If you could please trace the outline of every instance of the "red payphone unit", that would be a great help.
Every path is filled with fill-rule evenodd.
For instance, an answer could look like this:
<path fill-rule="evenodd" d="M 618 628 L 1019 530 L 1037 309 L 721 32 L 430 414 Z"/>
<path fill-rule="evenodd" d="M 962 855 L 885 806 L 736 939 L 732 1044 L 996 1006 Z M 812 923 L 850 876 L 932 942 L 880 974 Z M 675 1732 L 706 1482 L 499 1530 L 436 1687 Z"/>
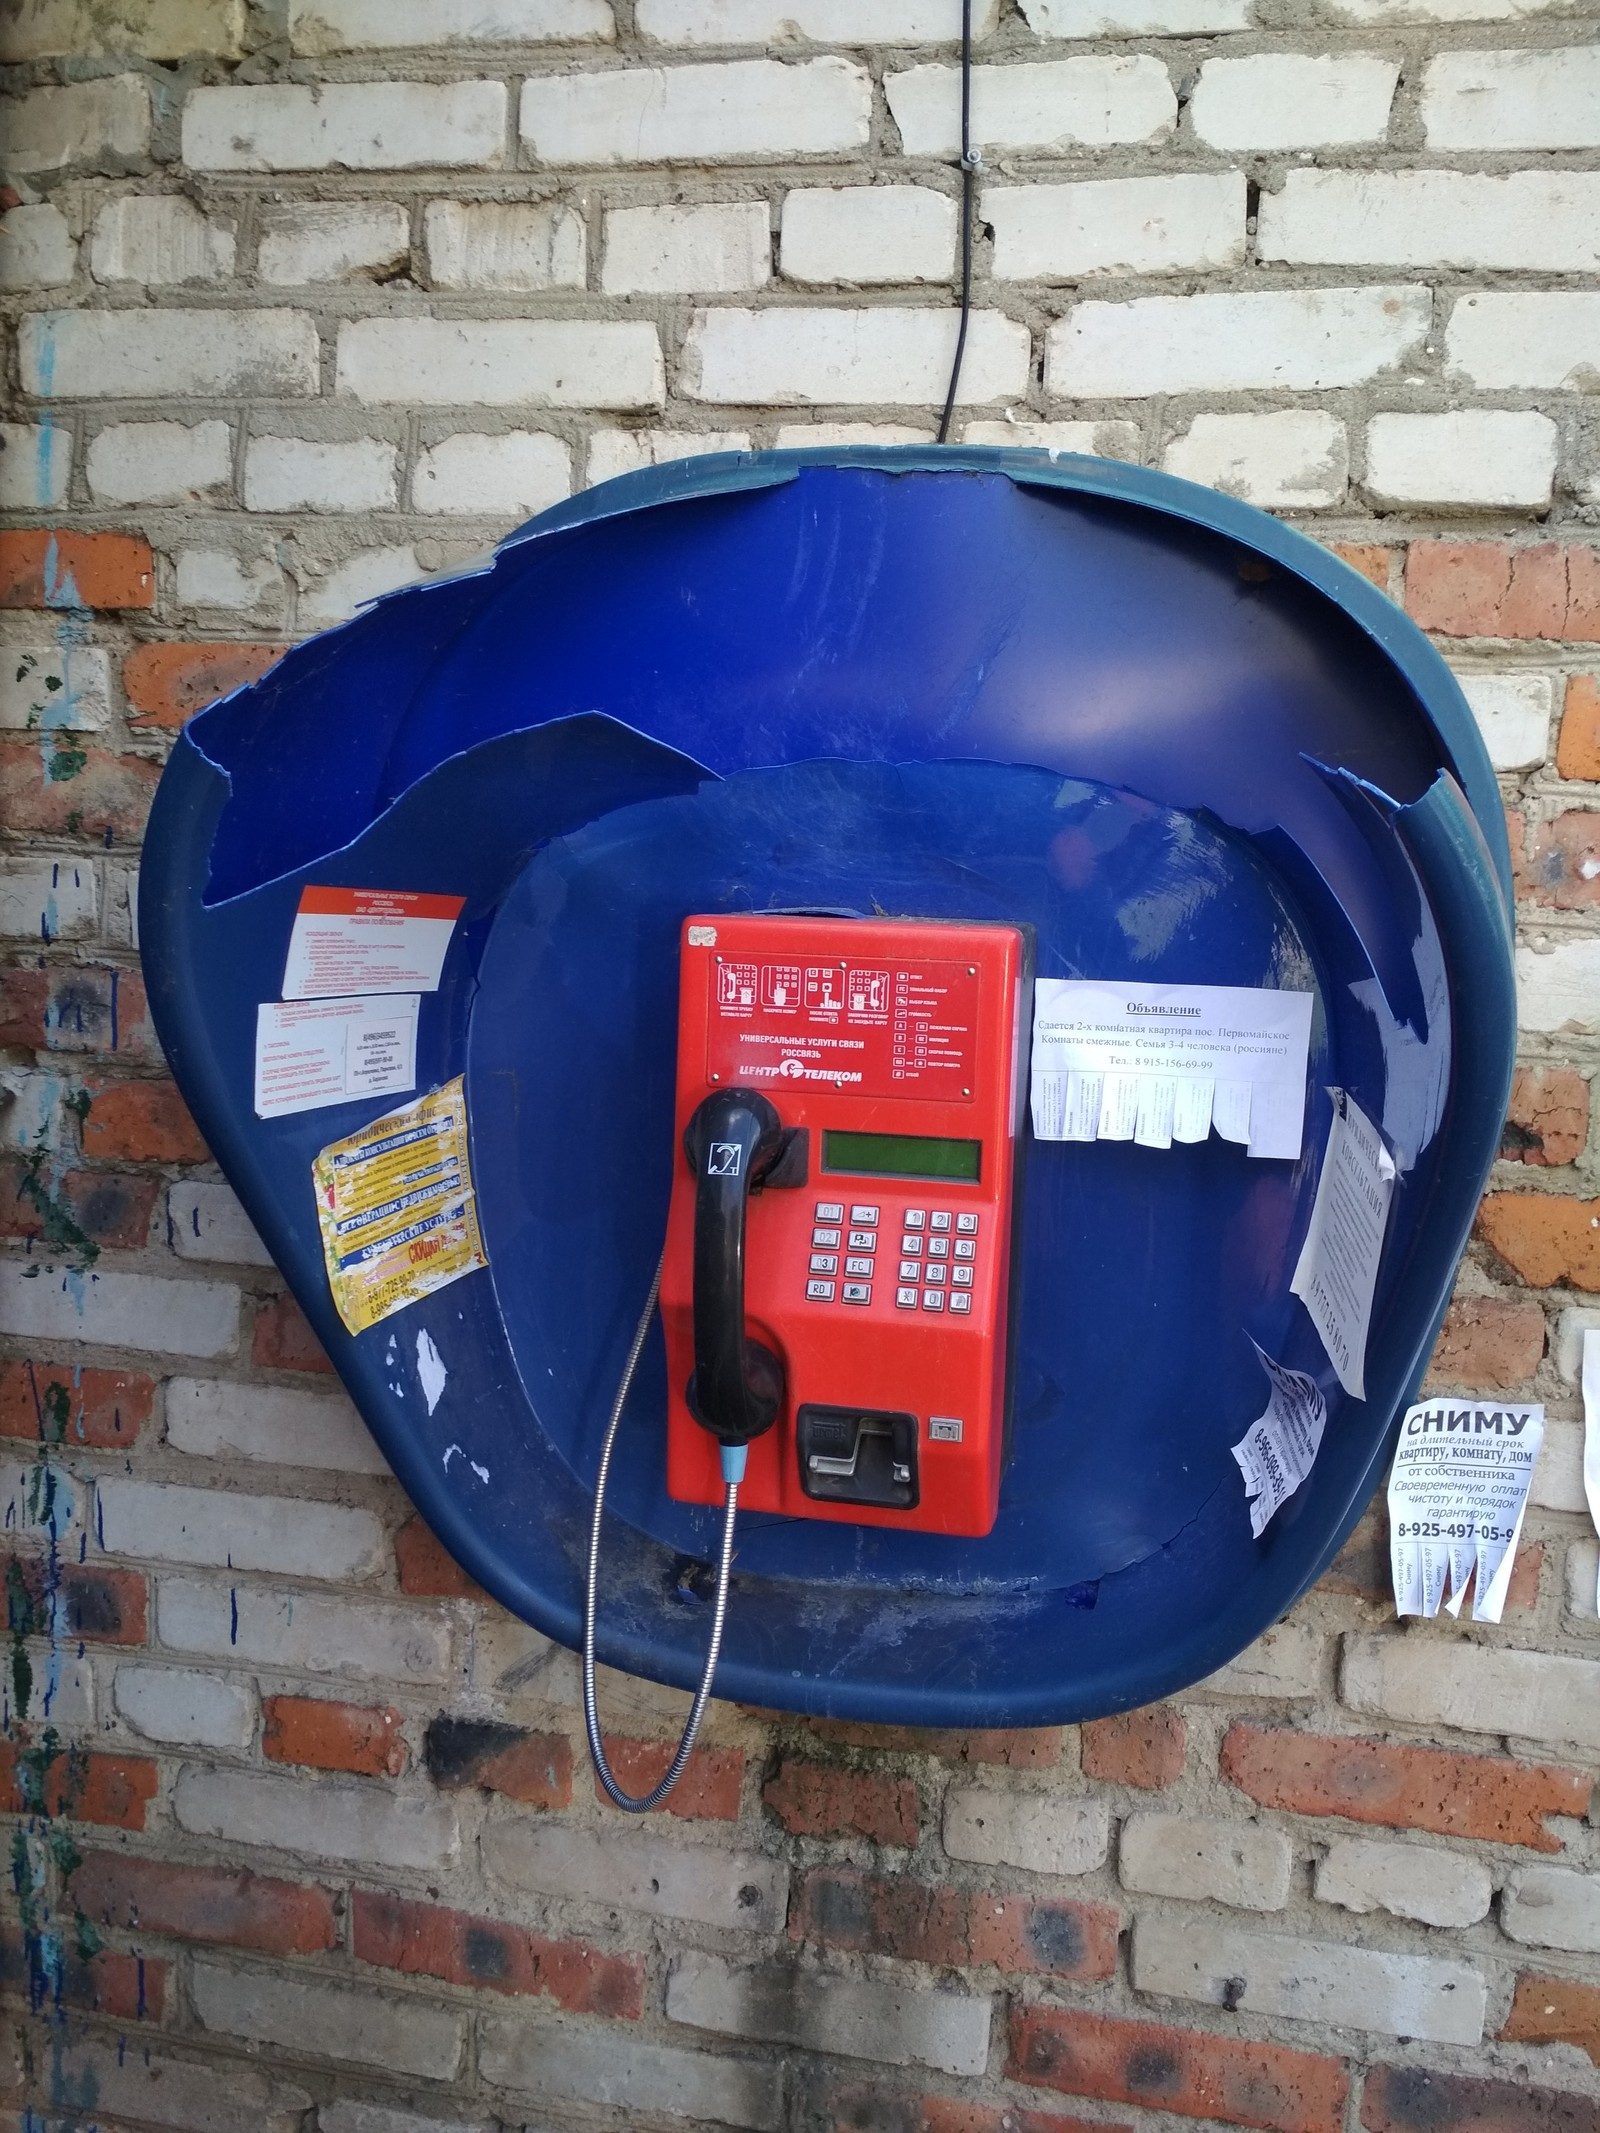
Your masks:
<path fill-rule="evenodd" d="M 747 1509 L 975 1537 L 994 1524 L 1007 1418 L 1012 1212 L 1031 1008 L 1031 939 L 1021 928 L 998 924 L 707 913 L 682 928 L 676 1124 L 680 1143 L 660 1288 L 669 1377 L 667 1487 L 678 1500 L 720 1505 L 725 1489 L 718 1442 L 749 1444 L 740 1497 Z"/>

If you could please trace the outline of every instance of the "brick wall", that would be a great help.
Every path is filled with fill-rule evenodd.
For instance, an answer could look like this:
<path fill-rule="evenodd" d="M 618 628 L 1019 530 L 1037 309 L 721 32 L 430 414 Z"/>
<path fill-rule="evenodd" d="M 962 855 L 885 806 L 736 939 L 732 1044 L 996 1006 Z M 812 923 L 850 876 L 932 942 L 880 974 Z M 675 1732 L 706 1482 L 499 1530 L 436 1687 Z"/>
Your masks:
<path fill-rule="evenodd" d="M 457 561 L 578 485 L 690 450 L 930 435 L 953 340 L 957 0 L 16 0 L 0 19 L 7 387 L 0 556 L 5 1300 L 0 1396 L 9 1650 L 0 1779 L 14 1878 L 0 1938 L 0 2127 L 146 2126 L 201 2133 L 419 2133 L 677 2126 L 980 2133 L 1221 2124 L 1296 2133 L 1596 2133 L 1600 2126 L 1600 1640 L 1574 1378 L 1581 1327 L 1600 1321 L 1600 1213 L 1589 1087 L 1600 1029 L 1600 48 L 1592 0 L 978 0 L 974 125 L 987 157 L 961 435 L 1098 450 L 1209 481 L 1295 518 L 1408 607 L 1461 674 L 1515 813 L 1524 1047 L 1511 1127 L 1436 1364 L 1437 1384 L 1545 1398 L 1552 1420 L 1505 1626 L 1394 1623 L 1378 1513 L 1294 1616 L 1182 1704 L 1070 1730 L 947 1736 L 801 1722 L 720 1706 L 673 1811 L 640 1829 L 599 1808 L 582 1750 L 573 1660 L 490 1604 L 443 1557 L 387 1475 L 165 1079 L 138 981 L 133 895 L 141 826 L 171 729 L 366 596 Z M 605 1693 L 627 1778 L 659 1771 L 684 1700 L 618 1680 Z"/>

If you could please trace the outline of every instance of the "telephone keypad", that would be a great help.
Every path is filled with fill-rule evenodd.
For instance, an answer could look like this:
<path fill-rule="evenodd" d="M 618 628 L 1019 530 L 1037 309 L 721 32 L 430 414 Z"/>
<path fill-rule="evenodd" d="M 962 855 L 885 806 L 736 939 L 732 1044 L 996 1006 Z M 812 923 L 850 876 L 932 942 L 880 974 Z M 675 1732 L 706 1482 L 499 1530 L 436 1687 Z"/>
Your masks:
<path fill-rule="evenodd" d="M 896 1306 L 902 1309 L 916 1309 L 920 1291 L 914 1286 L 899 1286 L 896 1291 Z"/>
<path fill-rule="evenodd" d="M 898 1310 L 973 1315 L 979 1214 L 942 1209 L 887 1207 L 817 1201 L 805 1293 L 808 1300 L 860 1307 L 871 1307 L 879 1228 L 885 1220 L 891 1225 L 889 1250 L 896 1241 L 895 1224 L 898 1216 L 899 1227 L 894 1300 Z M 843 1281 L 828 1279 L 842 1271 Z M 847 1211 L 851 1228 L 842 1226 Z"/>
<path fill-rule="evenodd" d="M 954 1255 L 958 1260 L 972 1261 L 976 1254 L 976 1245 L 971 1239 L 957 1239 L 954 1246 Z"/>
<path fill-rule="evenodd" d="M 813 1228 L 811 1241 L 814 1248 L 837 1248 L 842 1242 L 841 1232 L 838 1228 L 824 1227 Z"/>
<path fill-rule="evenodd" d="M 844 1215 L 843 1203 L 830 1203 L 818 1202 L 815 1207 L 815 1220 L 820 1223 L 842 1223 Z"/>
<path fill-rule="evenodd" d="M 859 1305 L 871 1304 L 871 1286 L 867 1283 L 851 1281 L 845 1281 L 842 1291 L 843 1301 L 848 1304 Z"/>
<path fill-rule="evenodd" d="M 837 1255 L 829 1253 L 812 1253 L 809 1259 L 809 1271 L 814 1274 L 835 1274 L 838 1270 L 838 1262 Z"/>
<path fill-rule="evenodd" d="M 949 1307 L 952 1313 L 970 1313 L 972 1300 L 970 1293 L 966 1291 L 958 1291 L 951 1294 L 949 1298 Z"/>
<path fill-rule="evenodd" d="M 969 1265 L 956 1265 L 951 1270 L 951 1280 L 957 1287 L 970 1288 L 974 1283 L 974 1269 Z"/>
<path fill-rule="evenodd" d="M 930 1214 L 929 1226 L 931 1230 L 938 1232 L 949 1232 L 952 1226 L 952 1214 L 947 1211 L 936 1211 Z"/>
<path fill-rule="evenodd" d="M 945 1305 L 945 1295 L 942 1290 L 930 1289 L 922 1293 L 922 1310 L 929 1312 L 943 1311 Z"/>
<path fill-rule="evenodd" d="M 956 1218 L 956 1229 L 959 1234 L 966 1236 L 976 1236 L 979 1226 L 979 1216 L 975 1213 L 959 1213 Z"/>
<path fill-rule="evenodd" d="M 848 1233 L 848 1249 L 852 1251 L 875 1251 L 877 1239 L 876 1229 L 851 1229 Z"/>
<path fill-rule="evenodd" d="M 829 1280 L 809 1279 L 806 1285 L 806 1295 L 808 1300 L 825 1301 L 832 1301 L 835 1293 L 835 1283 Z"/>
<path fill-rule="evenodd" d="M 846 1257 L 844 1271 L 846 1275 L 870 1278 L 874 1270 L 874 1260 L 869 1257 Z"/>
<path fill-rule="evenodd" d="M 928 1239 L 928 1253 L 931 1258 L 948 1258 L 950 1254 L 950 1240 L 943 1236 L 933 1236 Z"/>

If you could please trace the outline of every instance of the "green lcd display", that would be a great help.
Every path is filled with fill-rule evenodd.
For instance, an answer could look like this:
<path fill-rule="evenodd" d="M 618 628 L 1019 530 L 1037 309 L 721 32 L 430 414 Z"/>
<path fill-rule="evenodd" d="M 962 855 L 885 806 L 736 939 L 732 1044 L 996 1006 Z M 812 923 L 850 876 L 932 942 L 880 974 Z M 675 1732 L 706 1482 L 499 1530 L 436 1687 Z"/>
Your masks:
<path fill-rule="evenodd" d="M 824 1171 L 978 1183 L 980 1177 L 981 1142 L 973 1139 L 955 1139 L 897 1134 L 823 1130 L 823 1166 Z"/>

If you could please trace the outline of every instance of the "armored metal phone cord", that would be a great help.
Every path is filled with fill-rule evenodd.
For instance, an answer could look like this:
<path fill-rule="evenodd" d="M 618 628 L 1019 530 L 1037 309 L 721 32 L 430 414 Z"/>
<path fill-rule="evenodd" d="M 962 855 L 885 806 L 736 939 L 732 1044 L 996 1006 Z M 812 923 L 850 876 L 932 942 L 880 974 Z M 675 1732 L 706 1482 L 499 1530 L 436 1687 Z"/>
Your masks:
<path fill-rule="evenodd" d="M 597 1478 L 588 1559 L 584 1617 L 583 1692 L 588 1743 L 595 1772 L 609 1798 L 624 1811 L 640 1814 L 655 1809 L 679 1781 L 692 1753 L 718 1661 L 730 1579 L 738 1488 L 745 1469 L 746 1449 L 742 1446 L 722 1446 L 722 1467 L 727 1492 L 710 1641 L 702 1677 L 676 1751 L 664 1776 L 647 1794 L 635 1797 L 623 1790 L 610 1769 L 602 1742 L 596 1700 L 595 1618 L 603 1504 L 615 1438 L 657 1301 L 665 1253 L 657 1265 L 620 1379 L 603 1442 Z"/>

